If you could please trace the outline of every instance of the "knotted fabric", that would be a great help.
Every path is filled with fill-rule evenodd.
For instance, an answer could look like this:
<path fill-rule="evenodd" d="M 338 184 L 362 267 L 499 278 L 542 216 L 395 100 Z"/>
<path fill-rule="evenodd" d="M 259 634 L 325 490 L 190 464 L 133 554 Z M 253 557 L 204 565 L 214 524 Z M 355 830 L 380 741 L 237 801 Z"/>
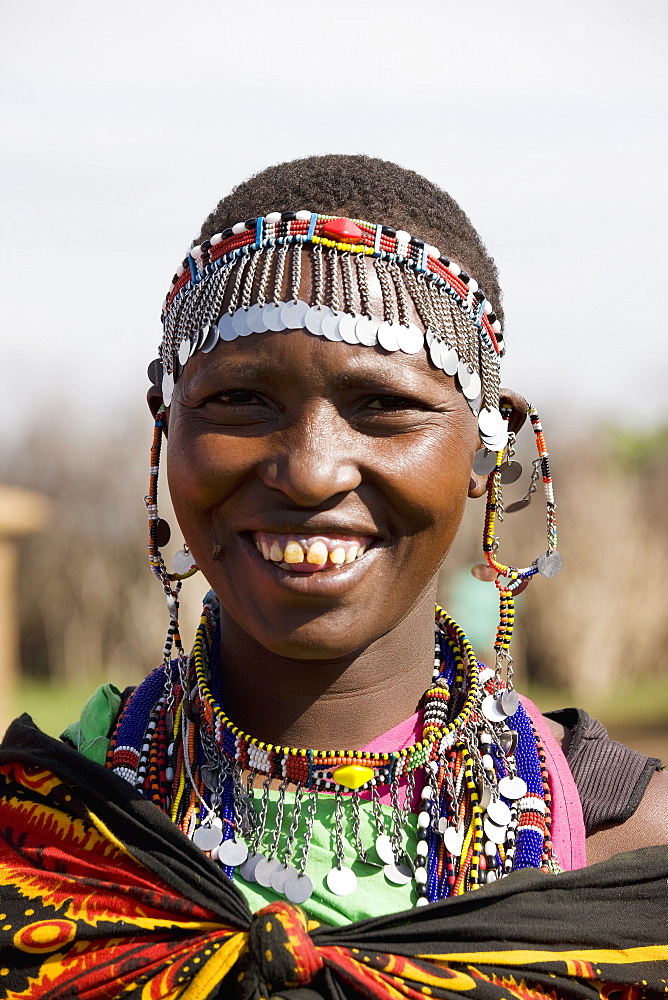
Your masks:
<path fill-rule="evenodd" d="M 668 980 L 667 903 L 668 848 L 647 848 L 620 855 L 600 865 L 555 876 L 529 868 L 474 892 L 414 910 L 336 928 L 310 925 L 301 909 L 277 901 L 253 916 L 237 886 L 158 809 L 116 775 L 40 732 L 26 715 L 12 724 L 0 752 L 0 999 L 25 1000 L 284 1000 L 386 1000 L 469 997 L 474 1000 L 600 998 L 622 997 L 626 1000 L 664 996 Z"/>

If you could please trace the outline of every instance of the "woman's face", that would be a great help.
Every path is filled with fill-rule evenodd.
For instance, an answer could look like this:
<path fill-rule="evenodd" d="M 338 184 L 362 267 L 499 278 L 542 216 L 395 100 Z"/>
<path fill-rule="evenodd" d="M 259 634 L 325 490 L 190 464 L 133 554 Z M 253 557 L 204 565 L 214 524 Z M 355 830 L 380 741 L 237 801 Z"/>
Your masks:
<path fill-rule="evenodd" d="M 169 486 L 180 526 L 195 559 L 228 613 L 247 634 L 277 655 L 308 659 L 344 658 L 392 630 L 430 589 L 458 530 L 469 488 L 473 455 L 479 443 L 476 420 L 452 379 L 431 365 L 424 350 L 413 356 L 339 342 L 333 343 L 300 330 L 254 335 L 218 345 L 210 355 L 194 355 L 179 380 L 169 412 L 168 459 Z"/>

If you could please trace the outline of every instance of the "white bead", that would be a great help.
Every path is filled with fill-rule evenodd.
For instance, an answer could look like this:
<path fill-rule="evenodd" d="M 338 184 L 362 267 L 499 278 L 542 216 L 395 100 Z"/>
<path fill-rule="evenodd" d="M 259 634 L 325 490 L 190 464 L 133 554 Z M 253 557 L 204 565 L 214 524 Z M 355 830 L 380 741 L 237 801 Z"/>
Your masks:
<path fill-rule="evenodd" d="M 428 800 L 432 798 L 433 793 L 433 789 L 431 785 L 425 785 L 421 792 L 421 799 Z"/>
<path fill-rule="evenodd" d="M 246 232 L 246 227 L 245 222 L 239 222 L 232 227 L 232 231 L 234 235 L 238 235 L 242 233 Z"/>
<path fill-rule="evenodd" d="M 165 776 L 167 781 L 172 781 L 174 777 L 174 772 L 173 768 L 169 767 L 167 767 L 165 771 Z"/>
<path fill-rule="evenodd" d="M 485 843 L 484 848 L 485 854 L 489 857 L 495 857 L 497 852 L 497 845 L 488 839 Z"/>
<path fill-rule="evenodd" d="M 481 745 L 490 744 L 492 740 L 492 737 L 490 733 L 484 730 L 479 736 L 479 741 Z"/>
<path fill-rule="evenodd" d="M 181 264 L 179 264 L 175 272 L 177 276 L 178 277 L 182 276 L 185 270 L 184 266 Z"/>
<path fill-rule="evenodd" d="M 190 250 L 190 254 L 194 259 L 198 259 L 202 256 L 203 252 L 201 245 L 199 245 L 194 247 Z"/>
<path fill-rule="evenodd" d="M 216 246 L 222 242 L 222 234 L 218 233 L 211 237 L 210 242 L 212 246 Z"/>
<path fill-rule="evenodd" d="M 496 333 L 500 333 L 501 331 L 501 324 L 499 320 L 497 319 L 492 325 L 492 330 Z"/>
<path fill-rule="evenodd" d="M 458 276 L 461 272 L 461 268 L 456 263 L 451 261 L 448 269 L 453 275 Z"/>
<path fill-rule="evenodd" d="M 488 870 L 486 874 L 486 882 L 491 883 L 497 879 L 497 874 L 495 870 Z"/>
<path fill-rule="evenodd" d="M 309 211 L 302 210 L 295 213 L 296 220 L 301 221 L 310 221 L 312 213 Z"/>
<path fill-rule="evenodd" d="M 468 284 L 469 292 L 473 293 L 477 292 L 479 287 L 476 280 L 470 277 Z"/>
<path fill-rule="evenodd" d="M 488 315 L 493 311 L 491 303 L 487 300 L 485 300 L 483 306 L 483 310 L 486 316 L 487 315 Z"/>
<path fill-rule="evenodd" d="M 416 903 L 416 907 L 418 907 L 428 905 L 429 901 L 426 897 L 422 897 L 422 896 L 417 899 Z"/>
<path fill-rule="evenodd" d="M 494 762 L 492 757 L 488 754 L 484 754 L 482 757 L 482 763 L 485 768 L 489 770 L 492 770 L 494 766 Z"/>
<path fill-rule="evenodd" d="M 427 256 L 436 259 L 440 258 L 440 252 L 437 248 L 432 245 L 425 245 L 425 249 Z"/>
<path fill-rule="evenodd" d="M 418 840 L 416 847 L 416 854 L 421 857 L 426 857 L 428 853 L 428 844 L 426 840 Z"/>
<path fill-rule="evenodd" d="M 269 224 L 273 224 L 277 223 L 281 221 L 281 212 L 273 212 L 265 215 L 265 222 Z"/>
<path fill-rule="evenodd" d="M 407 231 L 397 230 L 396 233 L 396 238 L 398 242 L 410 242 L 410 235 Z"/>
<path fill-rule="evenodd" d="M 417 824 L 420 829 L 425 829 L 429 828 L 431 820 L 430 815 L 427 811 L 423 811 L 419 813 L 417 820 Z"/>
<path fill-rule="evenodd" d="M 427 872 L 425 867 L 420 866 L 415 869 L 414 877 L 417 884 L 426 884 L 427 880 Z"/>

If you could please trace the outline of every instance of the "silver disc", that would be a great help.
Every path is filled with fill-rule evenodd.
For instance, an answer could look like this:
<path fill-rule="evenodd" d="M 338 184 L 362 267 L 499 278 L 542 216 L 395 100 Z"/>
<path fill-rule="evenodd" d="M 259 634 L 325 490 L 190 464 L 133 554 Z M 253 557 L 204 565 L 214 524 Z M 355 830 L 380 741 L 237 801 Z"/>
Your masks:
<path fill-rule="evenodd" d="M 486 407 L 479 412 L 478 423 L 481 434 L 490 437 L 497 435 L 506 428 L 506 423 L 498 409 L 490 409 Z"/>
<path fill-rule="evenodd" d="M 324 315 L 324 311 L 321 307 L 315 306 L 311 306 L 305 316 L 304 325 L 308 331 L 317 336 L 323 335 L 322 334 L 321 322 Z"/>
<path fill-rule="evenodd" d="M 195 830 L 193 837 L 193 843 L 199 848 L 204 851 L 210 851 L 219 846 L 222 840 L 222 832 L 217 827 L 201 826 Z"/>
<path fill-rule="evenodd" d="M 413 874 L 409 866 L 402 861 L 397 864 L 393 863 L 384 865 L 384 874 L 387 879 L 394 884 L 399 885 L 406 884 L 412 880 Z"/>
<path fill-rule="evenodd" d="M 473 414 L 477 417 L 479 412 L 482 400 L 482 394 L 479 392 L 477 396 L 471 399 L 467 397 L 467 401 L 470 408 Z"/>
<path fill-rule="evenodd" d="M 359 343 L 365 346 L 375 346 L 378 341 L 377 333 L 381 322 L 375 317 L 362 316 L 357 320 L 356 329 L 356 333 Z"/>
<path fill-rule="evenodd" d="M 456 828 L 452 826 L 448 826 L 443 833 L 443 841 L 446 848 L 451 855 L 456 856 L 460 856 L 462 851 L 464 836 L 464 832 L 458 832 Z"/>
<path fill-rule="evenodd" d="M 242 841 L 236 841 L 231 839 L 223 842 L 220 846 L 218 854 L 218 859 L 221 864 L 236 867 L 243 864 L 248 859 L 248 846 Z"/>
<path fill-rule="evenodd" d="M 424 336 L 422 331 L 416 324 L 410 323 L 406 326 L 400 324 L 397 336 L 397 340 L 399 348 L 403 353 L 412 354 L 418 353 L 424 345 Z"/>
<path fill-rule="evenodd" d="M 248 322 L 248 311 L 242 308 L 238 308 L 232 316 L 232 326 L 236 334 L 241 337 L 250 335 L 251 331 Z"/>
<path fill-rule="evenodd" d="M 200 349 L 205 340 L 210 328 L 210 324 L 206 323 L 199 329 L 198 334 L 193 337 L 191 348 L 191 355 Z"/>
<path fill-rule="evenodd" d="M 465 391 L 469 385 L 472 375 L 472 370 L 468 362 L 460 361 L 457 368 L 457 378 L 462 389 Z"/>
<path fill-rule="evenodd" d="M 264 306 L 262 316 L 264 322 L 268 330 L 279 332 L 285 329 L 280 313 L 280 305 L 277 307 L 273 301 Z"/>
<path fill-rule="evenodd" d="M 488 695 L 483 699 L 481 707 L 483 715 L 492 722 L 500 722 L 505 721 L 506 715 L 499 708 L 497 701 L 493 695 Z"/>
<path fill-rule="evenodd" d="M 556 549 L 551 552 L 546 552 L 540 555 L 537 560 L 537 567 L 542 576 L 549 578 L 553 577 L 562 569 L 563 561 L 561 555 Z"/>
<path fill-rule="evenodd" d="M 218 331 L 220 340 L 227 342 L 237 339 L 238 335 L 233 325 L 233 317 L 229 312 L 225 312 L 220 318 L 218 322 Z"/>
<path fill-rule="evenodd" d="M 436 827 L 441 834 L 443 835 L 448 827 L 449 823 L 447 817 L 442 816 L 438 820 Z"/>
<path fill-rule="evenodd" d="M 219 333 L 217 325 L 211 325 L 204 340 L 199 348 L 204 354 L 208 354 L 216 345 L 219 339 Z"/>
<path fill-rule="evenodd" d="M 469 381 L 467 385 L 463 390 L 463 392 L 466 398 L 471 401 L 475 400 L 481 393 L 481 381 L 477 372 L 473 371 L 470 375 Z"/>
<path fill-rule="evenodd" d="M 491 821 L 501 828 L 507 826 L 511 819 L 511 812 L 509 807 L 501 799 L 497 799 L 490 802 L 487 807 L 487 814 Z"/>
<path fill-rule="evenodd" d="M 359 344 L 356 332 L 357 319 L 359 318 L 356 314 L 342 313 L 339 319 L 339 330 L 342 340 L 350 344 Z"/>
<path fill-rule="evenodd" d="M 343 340 L 339 330 L 339 322 L 341 314 L 335 312 L 326 306 L 323 311 L 324 314 L 321 320 L 321 328 L 323 336 L 328 340 L 334 342 Z"/>
<path fill-rule="evenodd" d="M 264 855 L 260 853 L 250 853 L 247 859 L 239 868 L 239 873 L 247 882 L 255 882 L 255 870 L 260 861 L 264 859 Z"/>
<path fill-rule="evenodd" d="M 495 453 L 484 448 L 477 451 L 473 461 L 473 471 L 480 475 L 488 475 L 496 468 L 496 453 Z"/>
<path fill-rule="evenodd" d="M 442 363 L 441 359 L 442 353 L 442 342 L 439 340 L 434 338 L 429 345 L 429 353 L 431 360 L 435 367 L 442 368 Z"/>
<path fill-rule="evenodd" d="M 218 774 L 216 770 L 207 765 L 204 765 L 199 772 L 204 783 L 210 790 L 215 791 L 218 784 Z"/>
<path fill-rule="evenodd" d="M 531 497 L 525 497 L 508 505 L 505 509 L 505 513 L 517 512 L 524 509 L 529 505 L 531 501 Z"/>
<path fill-rule="evenodd" d="M 258 303 L 256 303 L 249 308 L 246 317 L 247 325 L 252 333 L 259 333 L 266 332 L 267 328 L 263 319 L 263 311 L 264 307 Z"/>
<path fill-rule="evenodd" d="M 195 564 L 194 558 L 190 552 L 186 552 L 183 548 L 175 552 L 172 561 L 172 571 L 179 575 L 188 574 Z"/>
<path fill-rule="evenodd" d="M 308 304 L 302 300 L 291 300 L 280 306 L 280 313 L 282 321 L 287 329 L 303 329 L 305 317 L 310 308 Z"/>
<path fill-rule="evenodd" d="M 164 405 L 169 406 L 173 395 L 174 387 L 174 378 L 172 373 L 164 373 L 162 379 L 162 394 Z"/>
<path fill-rule="evenodd" d="M 443 345 L 441 352 L 441 367 L 447 375 L 454 376 L 457 372 L 459 365 L 459 358 L 455 348 L 448 348 L 447 345 Z"/>
<path fill-rule="evenodd" d="M 287 880 L 284 887 L 284 894 L 287 899 L 294 904 L 299 905 L 307 901 L 311 896 L 313 892 L 313 884 L 308 875 L 292 874 Z"/>
<path fill-rule="evenodd" d="M 393 864 L 395 859 L 394 851 L 392 845 L 390 837 L 385 834 L 381 834 L 376 838 L 375 845 L 376 852 L 381 861 L 385 864 Z"/>
<path fill-rule="evenodd" d="M 280 864 L 279 860 L 275 858 L 271 859 L 263 858 L 256 866 L 254 874 L 255 881 L 259 884 L 267 888 L 271 886 L 271 876 L 273 872 Z"/>
<path fill-rule="evenodd" d="M 482 442 L 488 449 L 497 452 L 504 449 L 508 441 L 508 434 L 507 429 L 504 429 L 495 435 L 487 435 L 480 432 L 480 437 Z"/>
<path fill-rule="evenodd" d="M 520 463 L 516 461 L 507 461 L 500 467 L 500 478 L 502 483 L 507 484 L 513 483 L 519 479 L 522 474 L 522 467 Z"/>
<path fill-rule="evenodd" d="M 486 817 L 483 823 L 484 832 L 487 838 L 494 843 L 499 844 L 504 844 L 506 837 L 506 828 L 493 823 L 490 819 Z"/>
<path fill-rule="evenodd" d="M 399 329 L 399 325 L 388 321 L 383 321 L 378 328 L 378 343 L 386 350 L 390 352 L 394 352 L 398 350 L 399 346 L 397 337 Z"/>
<path fill-rule="evenodd" d="M 331 892 L 337 895 L 344 896 L 349 895 L 354 892 L 357 886 L 357 877 L 351 869 L 343 865 L 341 868 L 334 868 L 329 871 L 326 877 L 327 886 Z"/>
<path fill-rule="evenodd" d="M 187 361 L 190 356 L 191 350 L 191 341 L 187 336 L 181 343 L 178 350 L 178 358 L 181 365 L 185 365 Z"/>
<path fill-rule="evenodd" d="M 484 784 L 479 794 L 479 802 L 481 809 L 485 810 L 491 800 L 491 790 L 490 785 Z"/>
<path fill-rule="evenodd" d="M 524 797 L 527 792 L 527 784 L 520 776 L 505 776 L 499 783 L 499 792 L 506 798 L 515 801 Z"/>
<path fill-rule="evenodd" d="M 298 871 L 291 865 L 286 865 L 281 864 L 274 869 L 271 875 L 271 888 L 276 892 L 280 894 L 284 893 L 286 882 L 293 874 L 296 875 Z"/>
<path fill-rule="evenodd" d="M 505 690 L 501 695 L 500 701 L 502 710 L 509 716 L 514 715 L 517 710 L 519 703 L 518 693 L 513 689 L 509 690 Z"/>
<path fill-rule="evenodd" d="M 517 731 L 512 729 L 500 733 L 497 738 L 498 743 L 506 757 L 510 757 L 514 755 L 515 750 L 517 746 L 518 736 Z"/>

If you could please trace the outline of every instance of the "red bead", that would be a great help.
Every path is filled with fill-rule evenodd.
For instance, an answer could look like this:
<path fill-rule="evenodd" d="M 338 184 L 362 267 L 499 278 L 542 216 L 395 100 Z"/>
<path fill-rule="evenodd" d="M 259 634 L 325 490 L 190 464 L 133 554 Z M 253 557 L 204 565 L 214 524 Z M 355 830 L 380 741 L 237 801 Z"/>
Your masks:
<path fill-rule="evenodd" d="M 363 232 L 355 223 L 348 219 L 344 218 L 337 218 L 339 219 L 330 220 L 325 223 L 322 231 L 325 236 L 338 242 L 353 243 L 358 243 L 362 240 Z"/>

